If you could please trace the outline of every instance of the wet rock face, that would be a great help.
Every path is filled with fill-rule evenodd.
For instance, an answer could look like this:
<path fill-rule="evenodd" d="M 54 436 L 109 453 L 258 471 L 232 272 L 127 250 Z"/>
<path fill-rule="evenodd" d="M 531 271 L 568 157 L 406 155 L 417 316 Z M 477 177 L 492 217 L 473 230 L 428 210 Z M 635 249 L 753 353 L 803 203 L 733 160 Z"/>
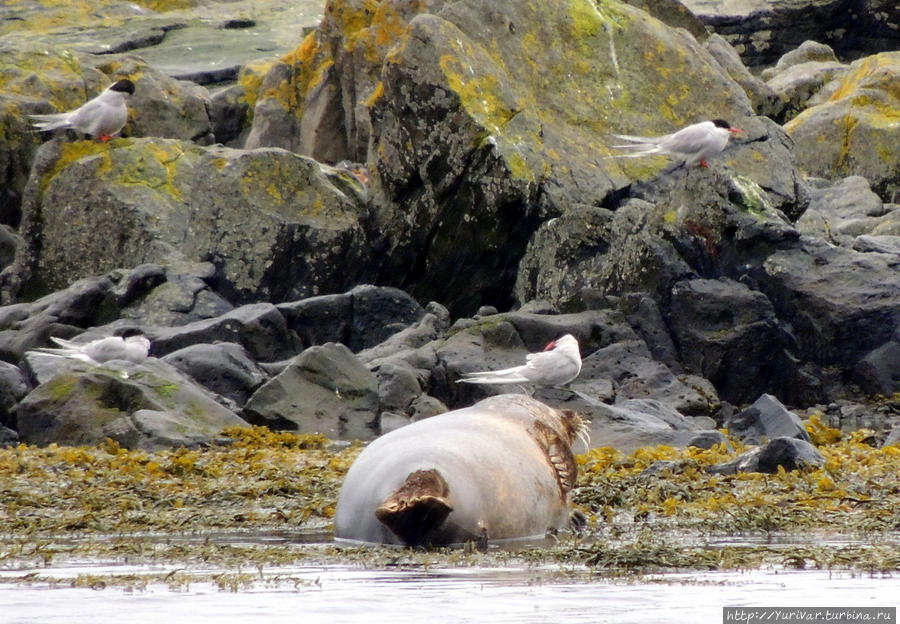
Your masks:
<path fill-rule="evenodd" d="M 780 56 L 810 39 L 831 45 L 842 56 L 855 58 L 861 56 L 895 49 L 898 36 L 898 6 L 891 0 L 812 0 L 798 2 L 794 0 L 741 0 L 730 2 L 715 0 L 682 0 L 684 4 L 702 21 L 724 37 L 739 50 L 745 63 L 750 66 L 773 64 Z"/>
<path fill-rule="evenodd" d="M 773 306 L 766 296 L 732 280 L 722 278 L 718 280 L 694 280 L 679 282 L 672 290 L 671 319 L 672 332 L 685 367 L 710 380 L 716 387 L 721 397 L 734 404 L 743 404 L 753 400 L 765 391 L 776 392 L 784 397 L 791 392 L 797 361 L 788 355 L 793 346 L 789 333 L 780 327 Z"/>

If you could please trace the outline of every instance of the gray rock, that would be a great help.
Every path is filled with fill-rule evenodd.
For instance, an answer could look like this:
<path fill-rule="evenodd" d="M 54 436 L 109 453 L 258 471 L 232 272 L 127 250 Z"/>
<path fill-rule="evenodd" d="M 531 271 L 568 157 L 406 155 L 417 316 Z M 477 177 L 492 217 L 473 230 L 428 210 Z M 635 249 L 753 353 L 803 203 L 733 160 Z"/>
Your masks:
<path fill-rule="evenodd" d="M 732 461 L 710 466 L 706 471 L 715 474 L 734 474 L 738 472 L 757 472 L 773 474 L 778 472 L 779 466 L 787 471 L 809 468 L 819 468 L 824 465 L 825 459 L 814 446 L 807 441 L 790 437 L 780 437 L 772 440 L 764 446 L 755 448 L 742 454 Z"/>
<path fill-rule="evenodd" d="M 761 287 L 773 303 L 779 317 L 791 324 L 799 353 L 805 359 L 826 366 L 852 367 L 862 356 L 890 340 L 900 324 L 900 289 L 898 285 L 898 259 L 896 255 L 857 252 L 829 245 L 820 240 L 803 238 L 795 247 L 776 251 L 763 264 L 764 274 L 760 277 Z"/>
<path fill-rule="evenodd" d="M 801 233 L 817 236 L 839 245 L 851 246 L 855 237 L 865 234 L 900 234 L 900 213 L 891 209 L 891 205 L 885 203 L 871 189 L 868 181 L 860 176 L 849 176 L 834 184 L 828 184 L 812 191 L 809 207 L 796 224 Z"/>
<path fill-rule="evenodd" d="M 726 449 L 731 449 L 731 445 L 726 436 L 717 430 L 704 430 L 696 433 L 687 441 L 686 446 L 691 447 L 695 447 L 705 449 L 709 449 L 718 444 L 724 444 Z"/>
<path fill-rule="evenodd" d="M 197 321 L 176 327 L 147 329 L 148 335 L 153 343 L 152 352 L 159 357 L 192 345 L 219 342 L 234 342 L 244 347 L 253 359 L 265 361 L 275 361 L 289 357 L 301 350 L 297 338 L 288 327 L 286 321 L 274 305 L 267 303 L 259 303 L 242 306 L 215 318 Z"/>
<path fill-rule="evenodd" d="M 369 268 L 363 260 L 367 243 L 361 222 L 364 214 L 358 181 L 352 175 L 321 167 L 317 162 L 280 150 L 243 151 L 161 139 L 135 139 L 102 143 L 46 144 L 40 151 L 32 183 L 24 200 L 22 233 L 26 243 L 7 279 L 5 290 L 13 295 L 25 285 L 38 291 L 65 287 L 79 277 L 146 263 L 168 264 L 205 259 L 216 265 L 218 291 L 231 300 L 251 299 L 288 300 L 348 288 Z M 103 231 L 118 242 L 114 247 L 99 243 L 96 232 Z"/>
<path fill-rule="evenodd" d="M 789 120 L 807 107 L 807 103 L 829 82 L 840 77 L 848 71 L 848 66 L 836 61 L 825 62 L 817 61 L 810 61 L 793 65 L 771 77 L 766 84 L 781 102 L 782 108 L 778 116 L 778 120 Z"/>
<path fill-rule="evenodd" d="M 628 4 L 641 9 L 657 19 L 674 28 L 682 28 L 688 31 L 699 41 L 703 41 L 708 37 L 708 32 L 702 21 L 697 18 L 685 5 L 677 0 L 623 0 Z"/>
<path fill-rule="evenodd" d="M 412 404 L 423 392 L 416 369 L 408 365 L 404 365 L 394 362 L 385 362 L 373 371 L 378 382 L 378 392 L 380 409 L 405 414 L 411 411 Z"/>
<path fill-rule="evenodd" d="M 196 344 L 173 352 L 162 359 L 189 376 L 211 392 L 229 399 L 239 406 L 243 406 L 256 389 L 268 379 L 268 375 L 252 360 L 246 350 L 241 345 L 233 343 L 218 343 L 214 344 Z"/>
<path fill-rule="evenodd" d="M 12 364 L 6 362 L 0 361 L 0 425 L 11 425 L 13 420 L 12 415 L 14 405 L 23 397 L 26 395 L 29 389 L 25 376 L 20 368 Z"/>
<path fill-rule="evenodd" d="M 415 324 L 394 334 L 379 344 L 358 353 L 360 360 L 369 365 L 376 365 L 380 360 L 393 359 L 405 352 L 417 349 L 432 341 L 442 338 L 449 328 L 449 317 L 445 308 L 431 301 L 428 308 L 436 310 L 439 314 L 427 313 Z"/>
<path fill-rule="evenodd" d="M 15 362 L 19 361 L 27 350 L 49 345 L 49 335 L 67 338 L 81 332 L 81 328 L 105 323 L 115 308 L 114 282 L 107 276 L 81 279 L 64 290 L 41 297 L 33 302 L 8 305 L 0 308 L 0 359 Z"/>
<path fill-rule="evenodd" d="M 789 410 L 773 396 L 768 394 L 763 394 L 751 405 L 725 422 L 724 426 L 728 428 L 729 432 L 749 444 L 761 444 L 766 441 L 781 437 L 788 437 L 808 441 L 810 438 L 798 416 Z"/>
<path fill-rule="evenodd" d="M 853 378 L 863 391 L 871 395 L 880 395 L 889 397 L 900 391 L 900 338 L 895 335 L 894 339 L 884 344 L 865 355 L 858 361 L 853 370 Z"/>
<path fill-rule="evenodd" d="M 582 291 L 595 285 L 593 279 L 607 260 L 613 223 L 620 215 L 607 209 L 588 206 L 575 206 L 559 217 L 544 222 L 531 238 L 519 266 L 515 289 L 516 298 L 520 301 L 539 300 L 551 301 L 563 311 L 578 310 L 583 304 Z M 566 267 L 566 271 L 559 271 L 560 267 Z"/>
<path fill-rule="evenodd" d="M 426 394 L 422 394 L 414 400 L 411 406 L 411 420 L 416 421 L 449 411 L 449 408 L 442 402 L 436 398 Z"/>
<path fill-rule="evenodd" d="M 860 235 L 854 239 L 852 246 L 854 250 L 862 252 L 870 252 L 892 254 L 900 256 L 900 236 L 896 235 Z"/>
<path fill-rule="evenodd" d="M 682 369 L 678 353 L 667 324 L 655 300 L 646 293 L 629 293 L 622 296 L 618 301 L 618 308 L 625 316 L 628 323 L 637 334 L 645 343 L 654 359 L 664 364 L 675 373 L 681 373 Z"/>
<path fill-rule="evenodd" d="M 304 346 L 318 345 L 327 342 L 341 342 L 355 352 L 373 347 L 383 342 L 393 335 L 417 323 L 425 314 L 425 310 L 409 295 L 397 288 L 361 285 L 345 293 L 307 298 L 299 301 L 278 304 L 277 308 L 286 318 L 290 328 L 295 332 Z"/>
<path fill-rule="evenodd" d="M 614 405 L 580 405 L 576 402 L 567 402 L 564 407 L 575 409 L 584 414 L 591 421 L 590 430 L 590 442 L 592 447 L 611 446 L 623 452 L 627 453 L 644 446 L 653 446 L 663 444 L 676 447 L 684 447 L 697 436 L 698 432 L 694 422 L 659 401 L 645 400 L 630 400 Z"/>
<path fill-rule="evenodd" d="M 767 81 L 795 66 L 811 62 L 828 63 L 837 63 L 838 59 L 830 45 L 811 40 L 806 40 L 796 48 L 791 50 L 780 57 L 775 65 L 762 71 L 761 75 L 763 79 Z"/>
<path fill-rule="evenodd" d="M 110 437 L 126 448 L 155 449 L 176 444 L 195 444 L 212 440 L 227 426 L 248 425 L 244 420 L 219 404 L 206 392 L 168 364 L 154 358 L 148 358 L 141 365 L 118 361 L 95 366 L 79 362 L 69 362 L 66 370 L 34 389 L 16 407 L 18 432 L 23 442 L 34 444 L 95 445 Z"/>
<path fill-rule="evenodd" d="M 6 225 L 0 224 L 0 271 L 9 265 L 14 261 L 18 247 L 22 244 L 22 240 L 11 228 Z"/>
<path fill-rule="evenodd" d="M 877 54 L 854 62 L 844 76 L 832 81 L 810 100 L 809 107 L 785 125 L 785 129 L 794 141 L 794 152 L 798 166 L 809 174 L 834 180 L 850 175 L 863 175 L 878 194 L 888 197 L 900 188 L 900 154 L 896 149 L 900 133 L 900 128 L 885 111 L 896 110 L 900 103 L 894 88 L 900 78 L 900 51 Z"/>
<path fill-rule="evenodd" d="M 211 288 L 208 282 L 215 276 L 215 267 L 208 263 L 180 263 L 163 267 L 156 265 L 144 265 L 129 273 L 117 289 L 120 318 L 132 320 L 143 326 L 176 326 L 225 314 L 235 307 Z M 150 275 L 143 275 L 149 270 L 155 271 Z"/>
<path fill-rule="evenodd" d="M 704 43 L 704 47 L 745 91 L 750 99 L 756 114 L 765 116 L 774 117 L 781 113 L 782 104 L 776 94 L 771 87 L 750 72 L 741 59 L 737 51 L 726 39 L 713 32 Z"/>
<path fill-rule="evenodd" d="M 790 395 L 796 373 L 796 360 L 788 351 L 792 346 L 790 337 L 780 326 L 772 305 L 765 295 L 727 278 L 715 280 L 690 280 L 677 283 L 672 290 L 670 325 L 683 362 L 686 368 L 710 380 L 722 398 L 732 403 L 739 404 L 750 402 L 764 392 L 772 392 L 781 396 Z"/>
<path fill-rule="evenodd" d="M 900 424 L 897 424 L 891 431 L 885 440 L 883 446 L 884 447 L 891 445 L 900 445 Z"/>
<path fill-rule="evenodd" d="M 896 49 L 898 14 L 897 4 L 892 0 L 737 0 L 725 2 L 718 0 L 683 0 L 684 4 L 702 21 L 727 39 L 740 51 L 749 67 L 774 64 L 782 56 L 809 40 L 830 44 L 841 56 L 853 58 L 870 53 Z"/>
<path fill-rule="evenodd" d="M 17 432 L 5 426 L 0 425 L 0 448 L 10 447 L 18 445 L 19 439 Z"/>
<path fill-rule="evenodd" d="M 279 428 L 289 428 L 301 433 L 321 433 L 332 439 L 350 440 L 354 439 L 369 440 L 377 436 L 378 386 L 376 378 L 354 355 L 346 346 L 334 343 L 328 343 L 305 350 L 298 356 L 279 374 L 257 390 L 246 405 L 244 411 L 246 417 L 252 422 Z"/>

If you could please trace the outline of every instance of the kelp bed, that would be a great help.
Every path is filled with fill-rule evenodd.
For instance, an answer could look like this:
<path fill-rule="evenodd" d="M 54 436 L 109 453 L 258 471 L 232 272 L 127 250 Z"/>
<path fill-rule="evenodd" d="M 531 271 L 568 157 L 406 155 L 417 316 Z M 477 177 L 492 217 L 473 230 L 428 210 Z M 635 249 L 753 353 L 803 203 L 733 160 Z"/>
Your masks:
<path fill-rule="evenodd" d="M 223 445 L 152 452 L 124 449 L 110 441 L 98 447 L 20 446 L 0 450 L 0 582 L 139 587 L 154 582 L 179 587 L 206 580 L 233 591 L 275 577 L 291 583 L 291 576 L 264 576 L 262 570 L 287 566 L 342 565 L 392 569 L 458 566 L 555 566 L 560 575 L 616 576 L 679 570 L 730 570 L 772 567 L 850 570 L 871 574 L 889 574 L 900 569 L 900 446 L 873 447 L 869 430 L 843 434 L 812 417 L 806 427 L 826 460 L 823 468 L 773 474 L 743 473 L 727 476 L 707 474 L 705 467 L 731 459 L 744 448 L 735 441 L 709 449 L 644 448 L 627 455 L 602 447 L 579 456 L 580 476 L 574 503 L 589 519 L 581 534 L 561 534 L 541 543 L 512 548 L 492 546 L 486 554 L 469 547 L 423 551 L 331 543 L 328 533 L 341 480 L 362 446 L 333 449 L 325 437 L 273 432 L 263 428 L 226 430 Z M 163 565 L 173 569 L 139 574 L 80 575 L 73 580 L 42 575 L 35 570 L 71 561 Z"/>

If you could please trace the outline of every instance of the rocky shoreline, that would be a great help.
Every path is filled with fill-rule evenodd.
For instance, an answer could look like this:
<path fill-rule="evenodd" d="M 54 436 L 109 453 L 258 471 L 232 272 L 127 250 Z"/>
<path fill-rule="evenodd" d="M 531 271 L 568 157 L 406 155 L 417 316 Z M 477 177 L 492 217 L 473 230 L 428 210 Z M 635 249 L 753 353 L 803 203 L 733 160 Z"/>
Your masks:
<path fill-rule="evenodd" d="M 137 33 L 156 28 L 164 42 L 176 23 L 230 32 L 242 24 L 162 11 L 106 23 L 95 31 L 120 40 L 107 50 L 90 49 L 90 27 L 72 44 L 72 31 L 15 16 L 30 27 L 1 35 L 0 133 L 0 442 L 94 446 L 108 439 L 128 450 L 217 445 L 225 427 L 257 425 L 344 440 L 368 440 L 397 427 L 508 390 L 454 384 L 466 372 L 511 366 L 565 332 L 579 338 L 585 367 L 567 389 L 538 390 L 535 396 L 551 405 L 579 410 L 592 421 L 592 445 L 625 451 L 656 445 L 709 448 L 725 442 L 723 427 L 751 445 L 786 439 L 773 466 L 821 462 L 799 420 L 812 417 L 845 431 L 870 428 L 874 446 L 896 443 L 900 416 L 900 163 L 897 82 L 900 66 L 890 9 L 871 48 L 848 50 L 814 41 L 757 57 L 697 7 L 699 19 L 679 3 L 576 0 L 564 6 L 509 2 L 501 13 L 488 2 L 377 3 L 331 0 L 319 23 L 278 59 L 249 58 L 235 70 L 202 78 L 133 54 L 160 44 Z M 726 117 L 745 134 L 706 167 L 676 167 L 664 158 L 618 159 L 611 148 L 614 133 L 658 134 L 713 116 Z M 29 131 L 26 114 L 71 109 L 118 77 L 137 84 L 125 137 L 104 144 L 59 132 L 52 138 Z M 75 364 L 35 353 L 54 336 L 84 341 L 136 329 L 152 340 L 151 357 L 142 363 Z M 759 458 L 733 459 L 735 470 L 757 470 Z M 758 76 L 747 69 L 761 61 L 771 65 Z"/>

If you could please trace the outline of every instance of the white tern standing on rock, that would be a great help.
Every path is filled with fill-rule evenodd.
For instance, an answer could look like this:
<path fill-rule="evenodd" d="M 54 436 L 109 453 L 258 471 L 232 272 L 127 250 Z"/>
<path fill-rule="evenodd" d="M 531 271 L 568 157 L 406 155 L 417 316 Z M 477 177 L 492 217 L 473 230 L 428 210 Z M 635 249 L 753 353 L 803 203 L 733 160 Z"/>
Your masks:
<path fill-rule="evenodd" d="M 529 354 L 526 357 L 527 364 L 503 370 L 467 373 L 464 378 L 457 380 L 458 383 L 493 384 L 533 384 L 546 386 L 563 385 L 575 379 L 580 372 L 582 363 L 577 339 L 569 333 L 549 343 L 542 352 Z"/>
<path fill-rule="evenodd" d="M 685 165 L 699 164 L 704 167 L 708 166 L 706 159 L 724 150 L 732 134 L 744 132 L 738 128 L 732 127 L 728 121 L 717 119 L 693 124 L 671 134 L 654 137 L 644 137 L 628 135 L 613 135 L 618 138 L 630 142 L 629 144 L 611 146 L 616 149 L 626 150 L 630 153 L 620 154 L 617 157 L 637 157 L 658 154 L 682 157 Z"/>
<path fill-rule="evenodd" d="M 121 131 L 127 122 L 128 112 L 126 103 L 127 97 L 135 92 L 133 81 L 126 79 L 117 81 L 97 96 L 73 111 L 62 113 L 29 115 L 35 127 L 43 132 L 60 128 L 71 128 L 98 138 L 104 142 Z"/>
<path fill-rule="evenodd" d="M 100 364 L 112 360 L 125 360 L 135 363 L 140 363 L 148 357 L 150 342 L 144 335 L 132 335 L 125 338 L 118 336 L 111 336 L 84 343 L 77 343 L 55 337 L 50 338 L 61 348 L 39 348 L 32 351 L 43 354 L 78 360 L 94 364 Z"/>

